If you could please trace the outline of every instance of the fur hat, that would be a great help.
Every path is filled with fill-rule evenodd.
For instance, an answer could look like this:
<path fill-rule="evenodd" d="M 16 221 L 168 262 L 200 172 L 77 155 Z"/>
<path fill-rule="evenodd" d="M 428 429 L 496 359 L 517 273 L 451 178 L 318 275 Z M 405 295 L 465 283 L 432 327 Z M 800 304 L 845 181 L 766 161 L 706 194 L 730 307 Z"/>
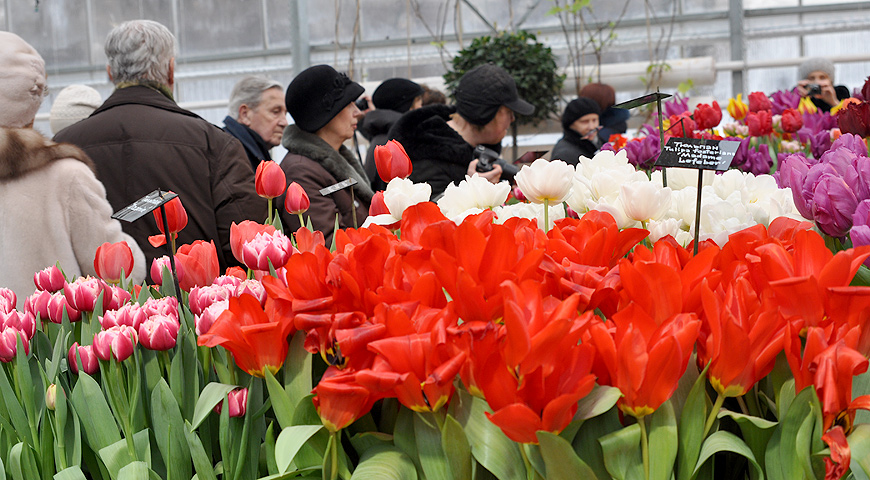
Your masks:
<path fill-rule="evenodd" d="M 15 34 L 8 32 L 0 32 L 0 126 L 18 128 L 26 126 L 32 123 L 40 107 L 46 92 L 46 77 L 44 60 L 32 46 Z"/>
<path fill-rule="evenodd" d="M 89 86 L 77 84 L 73 84 L 66 87 L 59 92 L 54 100 L 51 107 L 49 120 L 52 133 L 56 134 L 64 128 L 88 117 L 102 104 L 102 99 L 98 91 Z"/>
<path fill-rule="evenodd" d="M 806 59 L 799 67 L 798 76 L 799 76 L 798 80 L 807 79 L 812 72 L 819 71 L 825 72 L 831 80 L 832 84 L 834 82 L 835 74 L 835 68 L 832 62 L 824 58 L 818 57 Z"/>
<path fill-rule="evenodd" d="M 423 88 L 418 84 L 410 80 L 402 78 L 391 78 L 381 83 L 375 90 L 372 96 L 372 101 L 376 108 L 392 110 L 402 113 L 409 111 L 415 98 L 422 96 L 424 92 Z"/>
<path fill-rule="evenodd" d="M 600 115 L 601 111 L 597 102 L 589 98 L 583 97 L 579 97 L 568 103 L 563 113 L 561 121 L 564 130 L 568 130 L 574 122 L 585 115 L 594 113 Z"/>
<path fill-rule="evenodd" d="M 363 87 L 328 65 L 317 65 L 308 68 L 297 75 L 287 88 L 285 99 L 286 108 L 299 128 L 310 133 L 315 133 L 327 124 L 350 103 L 357 99 L 364 91 Z"/>
<path fill-rule="evenodd" d="M 519 97 L 515 81 L 503 68 L 491 63 L 487 63 L 473 68 L 463 75 L 454 93 L 457 111 L 464 119 L 473 124 L 482 126 L 488 124 L 495 116 L 502 104 L 518 114 L 528 116 L 534 113 L 535 107 Z"/>

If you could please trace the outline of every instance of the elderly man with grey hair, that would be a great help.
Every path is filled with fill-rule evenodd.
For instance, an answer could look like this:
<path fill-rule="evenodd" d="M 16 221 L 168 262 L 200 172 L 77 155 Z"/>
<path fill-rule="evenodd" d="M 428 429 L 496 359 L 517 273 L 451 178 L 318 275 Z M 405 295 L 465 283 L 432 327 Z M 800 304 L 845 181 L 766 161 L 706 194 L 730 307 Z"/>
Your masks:
<path fill-rule="evenodd" d="M 284 129 L 288 124 L 283 88 L 281 84 L 262 76 L 253 75 L 242 78 L 232 89 L 229 100 L 229 114 L 224 120 L 224 130 L 238 139 L 242 144 L 255 171 L 261 160 L 272 160 L 270 150 L 281 143 Z"/>
<path fill-rule="evenodd" d="M 172 96 L 175 74 L 176 39 L 165 26 L 150 20 L 133 20 L 121 24 L 111 30 L 106 39 L 105 50 L 108 61 L 107 72 L 116 89 L 90 117 L 60 131 L 54 139 L 79 145 L 95 162 L 98 177 L 106 187 L 108 201 L 116 211 L 157 189 L 170 190 L 178 194 L 188 214 L 189 223 L 178 235 L 178 244 L 191 243 L 196 240 L 215 240 L 220 269 L 239 264 L 233 257 L 230 245 L 230 226 L 247 219 L 262 221 L 266 215 L 266 204 L 254 190 L 254 173 L 238 140 L 191 112 L 179 107 Z M 149 216 L 131 223 L 123 223 L 124 230 L 136 240 L 150 262 L 166 253 L 166 249 L 152 246 L 148 238 L 159 233 L 153 218 Z"/>

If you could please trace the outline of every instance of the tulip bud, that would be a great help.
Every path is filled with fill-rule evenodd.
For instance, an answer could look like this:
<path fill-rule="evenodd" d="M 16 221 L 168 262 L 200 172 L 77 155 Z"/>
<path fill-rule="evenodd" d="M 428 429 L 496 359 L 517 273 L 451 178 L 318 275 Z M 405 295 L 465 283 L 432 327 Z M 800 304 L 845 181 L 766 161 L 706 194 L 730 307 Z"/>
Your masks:
<path fill-rule="evenodd" d="M 84 311 L 91 312 L 95 310 L 97 298 L 106 291 L 107 286 L 101 279 L 88 276 L 78 278 L 72 283 L 68 283 L 64 285 L 64 294 L 69 304 L 79 311 Z M 104 297 L 104 305 L 106 300 Z"/>
<path fill-rule="evenodd" d="M 164 268 L 171 271 L 171 265 L 169 257 L 164 255 L 165 256 L 153 259 L 150 274 L 153 284 L 157 286 L 163 285 L 163 276 Z M 180 283 L 184 277 L 184 271 L 182 265 L 176 261 L 176 275 Z"/>
<path fill-rule="evenodd" d="M 261 282 L 254 279 L 243 281 L 237 288 L 234 296 L 238 297 L 245 293 L 253 296 L 260 302 L 261 306 L 264 306 L 267 297 L 265 289 Z"/>
<path fill-rule="evenodd" d="M 46 291 L 52 293 L 63 289 L 63 285 L 67 282 L 58 266 L 54 265 L 34 273 L 34 283 L 39 290 Z"/>
<path fill-rule="evenodd" d="M 81 346 L 75 341 L 68 351 L 68 363 L 71 371 L 75 374 L 79 374 L 79 365 L 85 373 L 91 375 L 99 369 L 99 364 L 98 359 L 95 354 L 92 345 Z"/>
<path fill-rule="evenodd" d="M 237 388 L 228 393 L 227 398 L 228 411 L 229 417 L 239 417 L 244 416 L 246 412 L 246 408 L 248 389 L 246 388 Z M 221 413 L 223 404 L 225 402 L 220 402 L 214 407 L 214 411 L 219 414 Z"/>
<path fill-rule="evenodd" d="M 49 305 L 52 298 L 52 293 L 42 290 L 38 290 L 25 300 L 24 311 L 30 313 L 35 317 L 39 317 L 43 322 L 49 320 Z"/>
<path fill-rule="evenodd" d="M 291 214 L 300 214 L 306 212 L 310 206 L 310 200 L 307 193 L 305 191 L 298 183 L 292 182 L 287 189 L 285 200 L 285 210 Z"/>
<path fill-rule="evenodd" d="M 247 278 L 246 272 L 242 268 L 237 266 L 227 268 L 224 276 L 214 281 L 217 282 L 221 278 L 226 277 L 230 277 L 238 279 L 243 280 Z"/>
<path fill-rule="evenodd" d="M 122 325 L 128 325 L 138 330 L 139 326 L 148 318 L 146 311 L 138 304 L 126 304 L 115 310 L 106 311 L 103 316 L 99 317 L 99 321 L 103 329 L 108 329 L 115 326 Z"/>
<path fill-rule="evenodd" d="M 142 307 L 148 317 L 151 317 L 157 315 L 165 315 L 175 320 L 176 322 L 179 321 L 178 305 L 178 301 L 176 297 L 167 296 L 159 299 L 153 298 L 148 299 Z"/>
<path fill-rule="evenodd" d="M 116 243 L 105 242 L 97 248 L 94 261 L 94 267 L 98 276 L 107 282 L 113 284 L 119 283 L 122 277 L 129 276 L 134 264 L 132 250 L 124 240 Z"/>
<path fill-rule="evenodd" d="M 180 197 L 176 197 L 162 206 L 166 210 L 167 225 L 169 230 L 168 235 L 172 238 L 177 237 L 177 233 L 187 225 L 188 221 L 188 216 L 181 202 Z M 161 235 L 150 236 L 148 240 L 155 248 L 163 245 L 167 243 L 166 232 L 164 232 L 163 217 L 162 219 L 161 208 L 153 209 L 153 215 L 158 229 L 161 233 Z"/>
<path fill-rule="evenodd" d="M 131 293 L 128 291 L 116 286 L 107 286 L 104 295 L 104 300 L 103 304 L 105 310 L 118 309 L 129 301 L 132 297 Z"/>
<path fill-rule="evenodd" d="M 286 177 L 283 171 L 279 165 L 273 161 L 261 161 L 256 170 L 255 177 L 255 188 L 258 195 L 267 199 L 271 199 L 279 196 L 283 194 L 286 187 Z"/>
<path fill-rule="evenodd" d="M 8 288 L 0 287 L 0 312 L 7 312 L 12 310 L 16 308 L 17 302 L 17 296 L 12 290 Z"/>
<path fill-rule="evenodd" d="M 48 410 L 53 411 L 56 409 L 56 404 L 57 388 L 56 384 L 50 384 L 46 390 L 45 395 L 45 405 Z"/>
<path fill-rule="evenodd" d="M 108 361 L 112 358 L 120 362 L 125 360 L 131 356 L 138 341 L 138 335 L 135 329 L 129 326 L 124 325 L 120 325 L 98 332 L 94 337 L 93 344 L 94 352 L 100 360 Z"/>
<path fill-rule="evenodd" d="M 195 315 L 195 330 L 197 335 L 201 335 L 207 332 L 220 315 L 229 308 L 229 300 L 219 300 L 206 307 L 204 311 L 199 315 Z"/>
<path fill-rule="evenodd" d="M 69 322 L 74 323 L 80 321 L 82 317 L 81 311 L 71 306 L 67 300 L 65 295 L 62 291 L 52 294 L 52 295 L 48 305 L 48 319 L 53 323 L 62 324 L 64 312 L 66 312 Z"/>
<path fill-rule="evenodd" d="M 168 350 L 176 346 L 178 333 L 180 326 L 178 321 L 164 315 L 156 315 L 149 318 L 140 325 L 138 330 L 140 343 L 146 348 L 151 350 L 162 351 Z"/>
<path fill-rule="evenodd" d="M 244 264 L 250 269 L 268 271 L 270 263 L 275 268 L 283 267 L 287 262 L 292 252 L 292 245 L 288 237 L 277 231 L 271 234 L 259 233 L 254 238 L 243 245 L 242 254 Z"/>
<path fill-rule="evenodd" d="M 389 183 L 394 178 L 406 178 L 411 174 L 413 169 L 411 161 L 404 148 L 401 144 L 395 140 L 390 140 L 386 145 L 376 146 L 374 152 L 375 161 L 378 174 L 385 183 Z"/>
<path fill-rule="evenodd" d="M 386 204 L 384 200 L 384 191 L 377 191 L 374 195 L 371 201 L 369 209 L 369 216 L 372 217 L 379 215 L 385 214 L 389 215 L 390 213 L 389 209 Z"/>
<path fill-rule="evenodd" d="M 25 334 L 16 328 L 14 327 L 4 327 L 0 332 L 0 361 L 7 363 L 12 361 L 16 357 L 17 351 L 17 342 L 19 338 L 25 350 L 25 354 L 29 354 L 29 341 Z"/>
<path fill-rule="evenodd" d="M 14 328 L 25 334 L 28 340 L 32 338 L 35 332 L 35 319 L 33 314 L 29 312 L 20 312 L 16 310 L 13 310 L 9 312 L 0 312 L 0 328 Z"/>

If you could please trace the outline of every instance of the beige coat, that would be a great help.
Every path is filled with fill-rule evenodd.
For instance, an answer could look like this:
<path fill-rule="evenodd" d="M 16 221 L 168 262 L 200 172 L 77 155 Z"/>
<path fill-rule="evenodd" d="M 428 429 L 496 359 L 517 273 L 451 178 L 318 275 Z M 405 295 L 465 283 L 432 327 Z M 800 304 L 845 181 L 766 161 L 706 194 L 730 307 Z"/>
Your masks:
<path fill-rule="evenodd" d="M 125 240 L 132 249 L 134 257 L 133 280 L 138 284 L 144 280 L 147 269 L 143 253 L 132 238 L 122 232 L 120 223 L 110 218 L 112 209 L 106 198 L 105 188 L 95 177 L 90 159 L 77 147 L 67 144 L 55 144 L 32 129 L 12 129 L 0 128 L 0 285 L 12 289 L 18 297 L 18 307 L 23 307 L 24 299 L 35 291 L 33 276 L 35 272 L 59 262 L 67 277 L 96 274 L 93 263 L 97 247 L 106 242 L 112 243 Z"/>

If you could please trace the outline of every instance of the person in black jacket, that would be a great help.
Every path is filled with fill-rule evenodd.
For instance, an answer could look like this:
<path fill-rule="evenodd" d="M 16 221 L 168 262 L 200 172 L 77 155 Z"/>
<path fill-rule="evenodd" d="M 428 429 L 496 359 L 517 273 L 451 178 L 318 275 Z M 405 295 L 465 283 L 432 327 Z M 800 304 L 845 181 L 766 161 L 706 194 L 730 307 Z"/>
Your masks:
<path fill-rule="evenodd" d="M 358 125 L 358 131 L 370 142 L 364 164 L 365 171 L 370 180 L 373 192 L 386 189 L 386 184 L 378 175 L 374 157 L 375 146 L 384 145 L 389 141 L 387 133 L 394 123 L 405 113 L 420 107 L 422 103 L 423 89 L 420 85 L 410 80 L 402 78 L 391 78 L 381 83 L 374 91 L 372 99 L 375 109 L 367 112 Z"/>
<path fill-rule="evenodd" d="M 803 97 L 810 97 L 813 104 L 823 112 L 828 112 L 842 100 L 851 97 L 848 88 L 842 85 L 834 85 L 835 71 L 833 63 L 826 59 L 817 57 L 808 59 L 799 66 L 799 80 L 796 90 Z"/>
<path fill-rule="evenodd" d="M 262 160 L 272 161 L 270 150 L 281 143 L 283 132 L 288 124 L 282 84 L 262 76 L 246 76 L 233 87 L 230 95 L 228 108 L 229 114 L 224 120 L 224 131 L 237 138 L 242 144 L 255 172 Z"/>
<path fill-rule="evenodd" d="M 567 105 L 563 113 L 561 121 L 563 128 L 563 136 L 555 145 L 551 154 L 551 160 L 561 160 L 572 165 L 578 165 L 580 155 L 590 158 L 599 150 L 601 144 L 597 135 L 598 131 L 600 110 L 598 104 L 590 98 L 578 97 Z"/>
<path fill-rule="evenodd" d="M 598 136 L 601 144 L 608 142 L 612 134 L 624 134 L 628 127 L 627 122 L 631 115 L 628 110 L 614 107 L 615 103 L 615 91 L 612 86 L 601 83 L 589 83 L 582 87 L 578 95 L 584 97 L 592 99 L 599 105 L 600 111 Z"/>
<path fill-rule="evenodd" d="M 482 145 L 489 148 L 498 147 L 515 118 L 513 114 L 528 115 L 534 113 L 535 107 L 519 97 L 514 79 L 502 67 L 489 63 L 471 69 L 463 75 L 455 92 L 456 107 L 435 104 L 409 112 L 402 116 L 391 129 L 387 136 L 401 143 L 412 161 L 413 169 L 410 179 L 415 182 L 427 182 L 432 188 L 432 200 L 437 199 L 451 183 L 457 184 L 477 171 L 478 160 L 474 159 L 475 148 Z M 494 163 L 491 170 L 477 173 L 494 183 L 501 180 L 503 170 L 501 165 Z"/>

